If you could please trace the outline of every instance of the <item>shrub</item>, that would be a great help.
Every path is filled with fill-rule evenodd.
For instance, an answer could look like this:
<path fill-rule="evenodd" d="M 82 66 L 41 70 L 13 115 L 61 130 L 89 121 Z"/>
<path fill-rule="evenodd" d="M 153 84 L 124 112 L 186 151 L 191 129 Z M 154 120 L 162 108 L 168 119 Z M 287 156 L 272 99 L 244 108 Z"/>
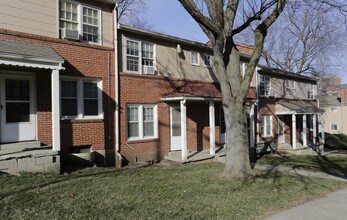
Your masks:
<path fill-rule="evenodd" d="M 343 134 L 335 134 L 325 133 L 325 147 L 332 149 L 339 150 L 347 150 L 347 135 Z"/>

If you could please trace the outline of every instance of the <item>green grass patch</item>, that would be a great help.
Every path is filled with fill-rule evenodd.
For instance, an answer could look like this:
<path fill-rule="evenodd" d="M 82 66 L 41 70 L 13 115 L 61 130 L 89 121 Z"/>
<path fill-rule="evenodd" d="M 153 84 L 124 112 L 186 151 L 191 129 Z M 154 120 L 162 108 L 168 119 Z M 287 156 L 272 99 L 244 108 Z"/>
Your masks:
<path fill-rule="evenodd" d="M 343 134 L 335 134 L 325 133 L 325 148 L 327 148 L 337 150 L 346 150 L 347 152 L 347 135 Z"/>
<path fill-rule="evenodd" d="M 319 171 L 340 176 L 347 176 L 347 157 L 343 157 L 321 156 L 315 156 L 307 155 L 303 156 L 291 155 L 286 156 L 274 155 L 265 155 L 256 161 L 259 163 L 263 163 L 275 165 L 287 166 L 298 169 L 306 169 L 310 170 Z"/>
<path fill-rule="evenodd" d="M 346 186 L 343 182 L 291 175 L 274 172 L 270 173 L 257 171 L 257 177 L 244 181 L 227 179 L 220 176 L 223 170 L 223 166 L 215 163 L 204 163 L 168 168 L 155 167 L 121 170 L 107 169 L 93 169 L 67 175 L 26 174 L 20 177 L 12 176 L 0 176 L 0 219 L 153 219 L 254 219 L 265 215 L 323 195 L 327 193 Z"/>

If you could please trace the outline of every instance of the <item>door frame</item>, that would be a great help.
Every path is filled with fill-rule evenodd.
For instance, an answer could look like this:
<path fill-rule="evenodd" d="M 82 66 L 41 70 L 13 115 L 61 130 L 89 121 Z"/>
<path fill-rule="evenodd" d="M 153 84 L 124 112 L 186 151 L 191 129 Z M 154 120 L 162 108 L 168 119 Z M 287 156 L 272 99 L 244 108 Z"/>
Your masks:
<path fill-rule="evenodd" d="M 38 138 L 38 131 L 37 110 L 37 90 L 36 77 L 36 73 L 32 72 L 17 71 L 5 70 L 0 70 L 0 104 L 3 105 L 5 104 L 5 100 L 2 100 L 2 98 L 6 99 L 6 97 L 2 94 L 5 89 L 5 79 L 28 79 L 30 80 L 30 84 L 28 85 L 32 87 L 31 89 L 29 86 L 30 97 L 30 114 L 33 114 L 33 123 L 35 127 L 35 138 L 32 140 L 37 140 Z M 2 131 L 2 110 L 0 110 L 0 143 L 4 143 L 1 141 Z M 23 140 L 26 141 L 31 141 L 29 140 Z M 16 142 L 21 142 L 19 141 L 13 141 Z M 6 143 L 8 142 L 3 142 Z"/>

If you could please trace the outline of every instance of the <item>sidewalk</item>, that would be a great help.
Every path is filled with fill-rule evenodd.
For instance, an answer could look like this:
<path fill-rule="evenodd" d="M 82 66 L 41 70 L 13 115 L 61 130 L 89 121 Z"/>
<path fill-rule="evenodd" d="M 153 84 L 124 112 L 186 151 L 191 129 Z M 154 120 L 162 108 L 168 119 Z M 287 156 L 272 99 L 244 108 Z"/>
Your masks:
<path fill-rule="evenodd" d="M 331 193 L 319 199 L 314 200 L 278 213 L 277 213 L 266 218 L 263 220 L 343 220 L 347 219 L 347 188 Z"/>

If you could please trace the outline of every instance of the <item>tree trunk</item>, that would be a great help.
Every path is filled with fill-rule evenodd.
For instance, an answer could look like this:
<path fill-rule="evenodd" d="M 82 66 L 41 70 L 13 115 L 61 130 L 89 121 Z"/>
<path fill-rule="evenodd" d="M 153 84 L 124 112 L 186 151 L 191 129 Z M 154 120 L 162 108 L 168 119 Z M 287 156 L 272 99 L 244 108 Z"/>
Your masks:
<path fill-rule="evenodd" d="M 227 177 L 238 178 L 244 178 L 253 174 L 250 164 L 249 153 L 248 129 L 247 126 L 247 116 L 244 107 L 243 103 L 237 100 L 232 98 L 229 103 L 224 104 L 223 106 L 229 106 L 229 108 L 223 107 L 225 119 L 226 131 L 226 161 L 223 176 Z"/>

